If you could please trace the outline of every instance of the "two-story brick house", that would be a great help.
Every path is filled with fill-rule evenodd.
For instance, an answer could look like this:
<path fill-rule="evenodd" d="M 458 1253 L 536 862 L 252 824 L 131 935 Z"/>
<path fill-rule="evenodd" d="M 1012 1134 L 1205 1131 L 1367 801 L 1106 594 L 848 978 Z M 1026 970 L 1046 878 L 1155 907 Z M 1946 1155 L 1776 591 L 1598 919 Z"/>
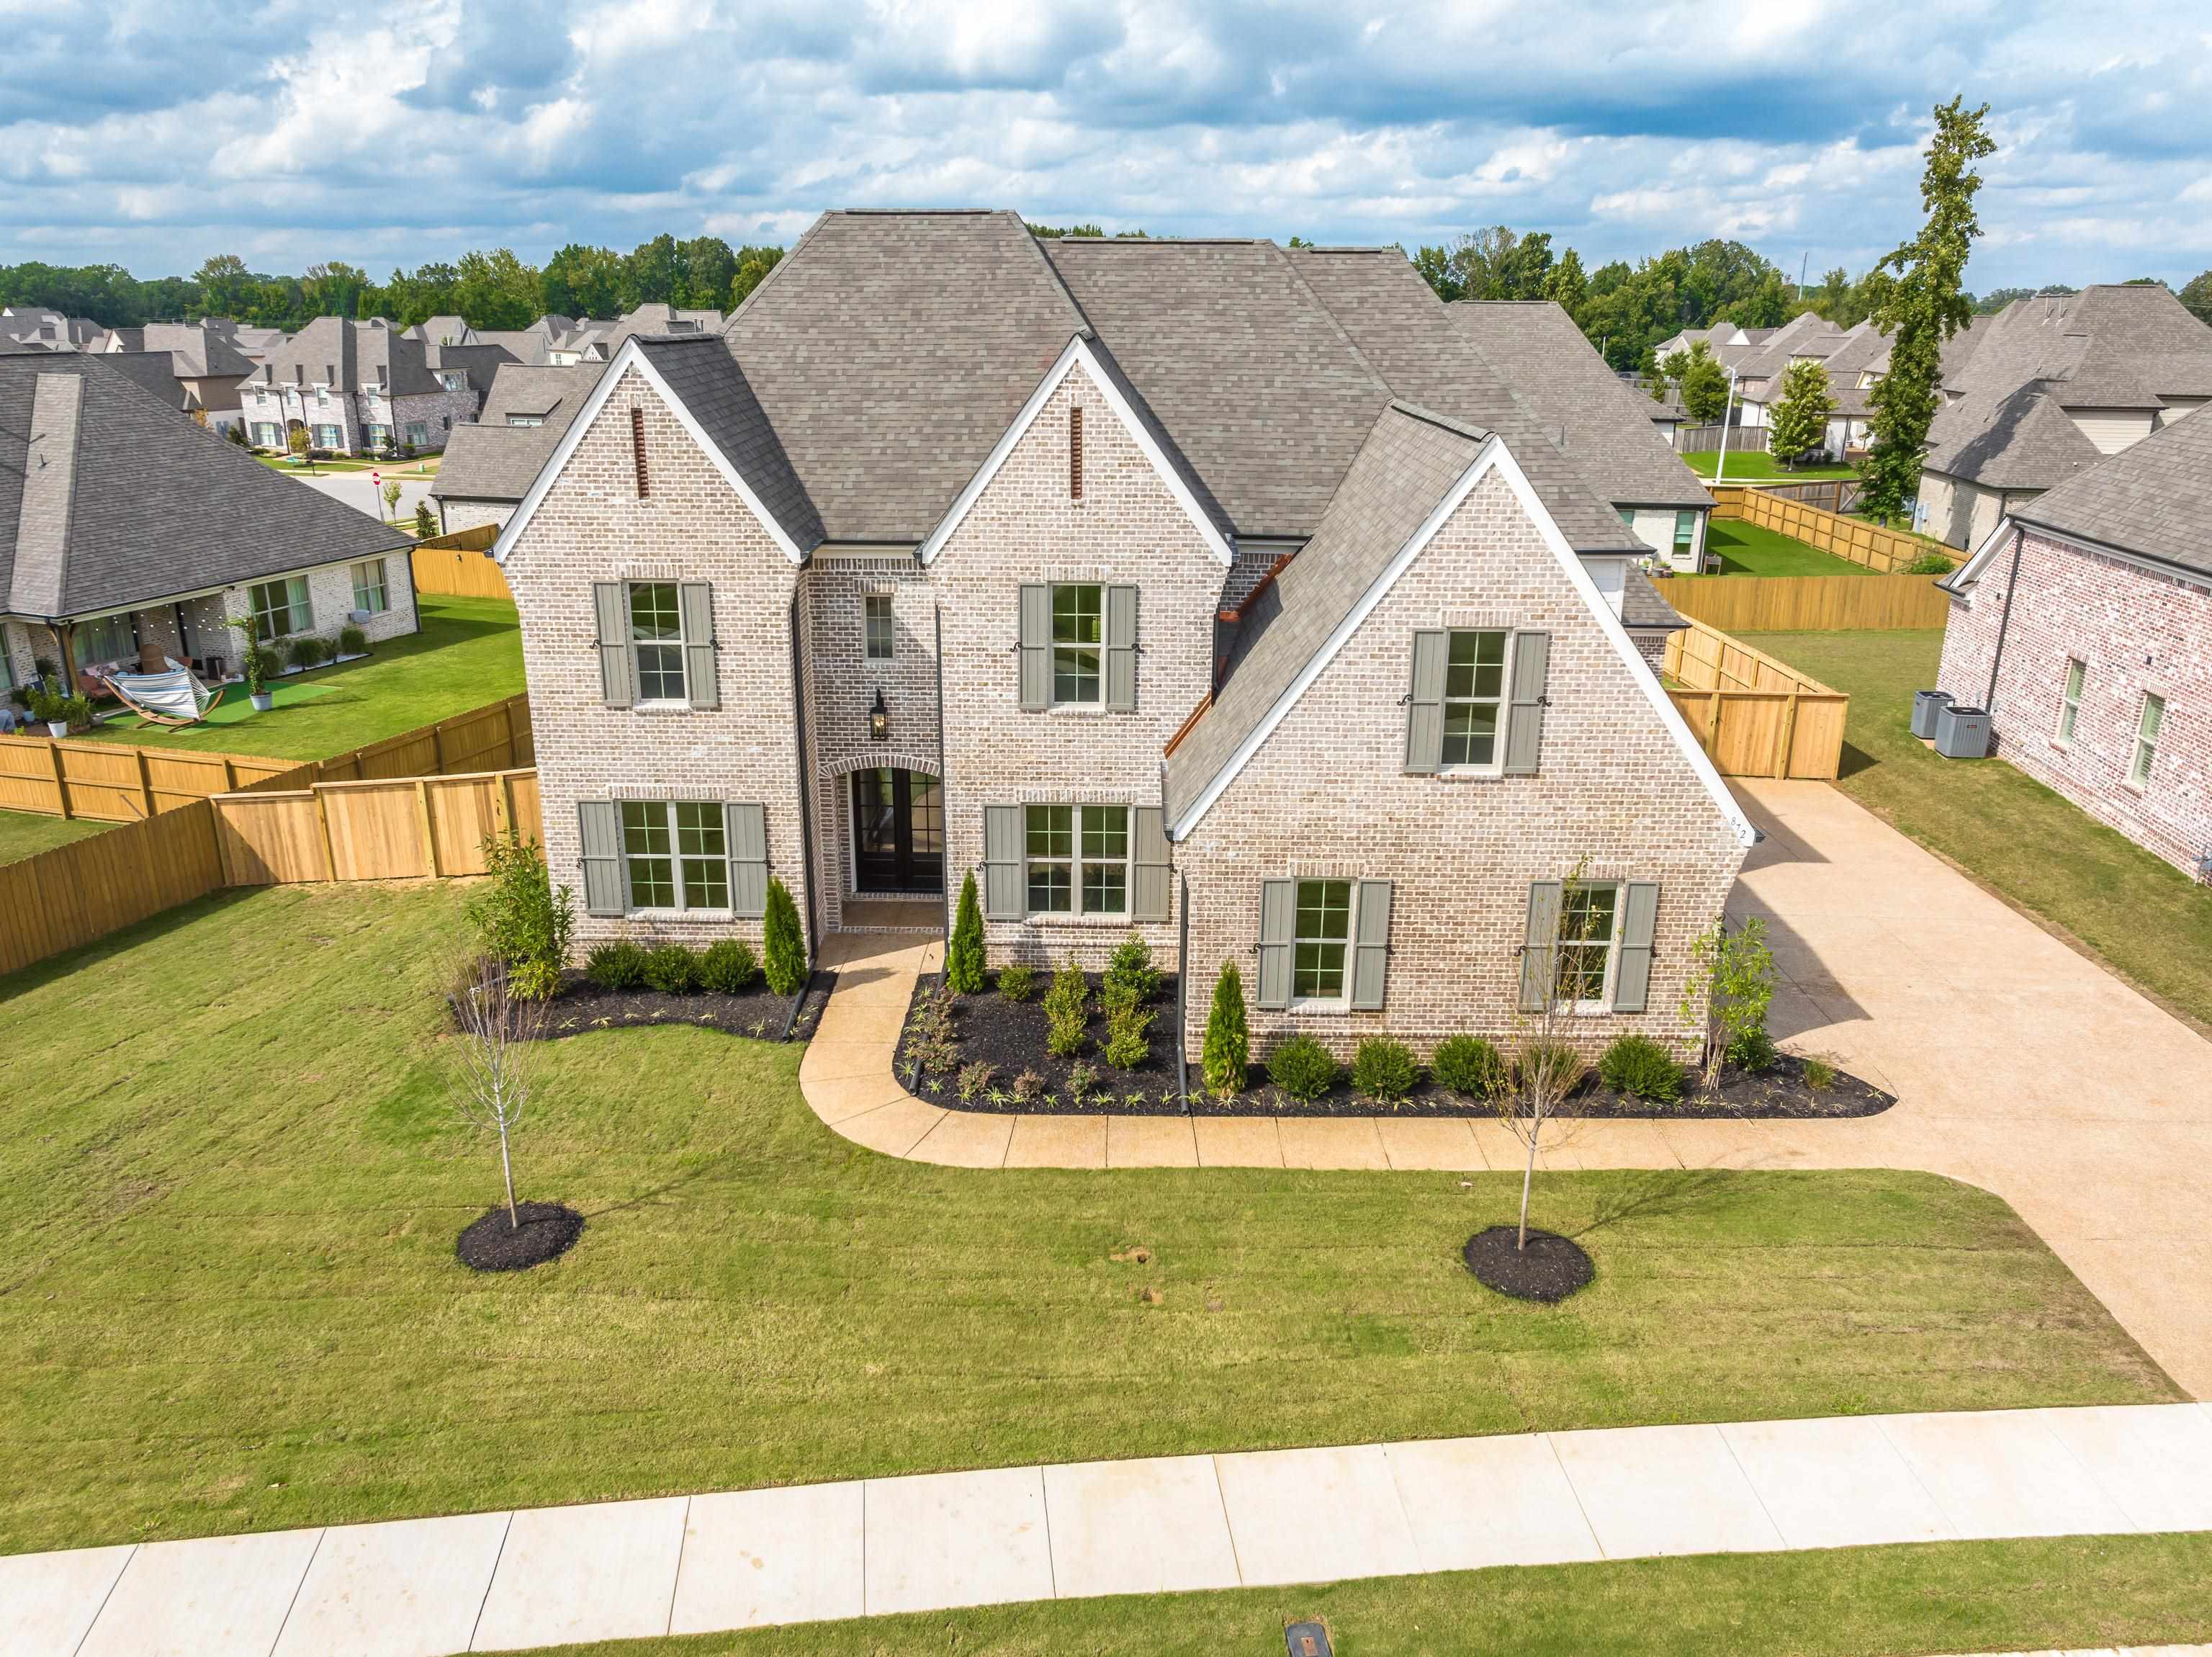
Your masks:
<path fill-rule="evenodd" d="M 322 317 L 270 348 L 263 362 L 243 383 L 239 395 L 250 442 L 258 448 L 283 451 L 294 429 L 304 429 L 313 448 L 342 455 L 404 446 L 422 451 L 441 451 L 453 428 L 474 420 L 500 353 L 485 347 L 443 347 L 401 334 L 384 320 Z"/>
<path fill-rule="evenodd" d="M 1685 1037 L 1679 1006 L 1690 937 L 1716 915 L 1753 832 L 1651 674 L 1648 653 L 1678 621 L 1633 565 L 1649 550 L 1465 338 L 1396 249 L 1285 250 L 1266 242 L 1038 242 L 1008 213 L 831 213 L 817 222 L 717 336 L 633 338 L 619 350 L 504 529 L 496 549 L 520 611 L 553 874 L 580 894 L 580 947 L 614 936 L 757 939 L 768 878 L 790 886 L 813 940 L 849 925 L 943 925 L 951 886 L 977 874 L 994 959 L 1098 961 L 1133 928 L 1204 989 L 1227 959 L 1247 970 L 1261 1038 L 1309 1027 L 1340 1045 L 1380 1028 L 1421 1044 L 1460 1029 L 1501 1029 L 1534 991 L 1564 908 L 1595 921 L 1573 970 L 1593 1042 L 1631 1028 Z"/>

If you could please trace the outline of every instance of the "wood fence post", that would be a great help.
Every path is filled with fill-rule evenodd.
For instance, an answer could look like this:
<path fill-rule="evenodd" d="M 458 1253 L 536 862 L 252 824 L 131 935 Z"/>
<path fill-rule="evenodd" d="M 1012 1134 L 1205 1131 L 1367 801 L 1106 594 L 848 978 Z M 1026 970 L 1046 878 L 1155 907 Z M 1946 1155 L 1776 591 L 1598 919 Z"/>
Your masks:
<path fill-rule="evenodd" d="M 419 825 L 422 834 L 426 860 L 429 872 L 434 877 L 441 877 L 443 874 L 440 861 L 428 782 L 428 778 L 416 778 L 416 784 Z"/>
<path fill-rule="evenodd" d="M 495 801 L 498 832 L 503 837 L 515 834 L 514 819 L 515 813 L 513 772 L 503 769 L 499 777 L 499 787 Z"/>
<path fill-rule="evenodd" d="M 221 762 L 223 778 L 223 793 L 236 793 L 236 778 L 234 764 L 228 756 L 224 756 Z"/>
<path fill-rule="evenodd" d="M 151 787 L 148 756 L 145 749 L 141 746 L 134 748 L 136 755 L 143 816 L 150 819 L 155 813 L 153 791 Z"/>
<path fill-rule="evenodd" d="M 443 722 L 434 723 L 430 728 L 434 752 L 434 770 L 436 774 L 443 775 L 447 769 L 446 752 L 442 737 Z"/>
<path fill-rule="evenodd" d="M 315 806 L 327 880 L 332 881 L 337 880 L 332 840 L 325 796 L 319 784 L 311 783 L 310 787 Z"/>
<path fill-rule="evenodd" d="M 1709 757 L 1717 758 L 1722 714 L 1723 694 L 1719 689 L 1716 688 L 1711 691 L 1708 700 L 1708 723 L 1705 736 L 1705 746 Z"/>
<path fill-rule="evenodd" d="M 71 819 L 73 814 L 70 806 L 64 755 L 59 743 L 49 739 L 48 748 L 53 783 L 56 789 L 58 814 L 65 820 Z"/>
<path fill-rule="evenodd" d="M 1794 756 L 1794 735 L 1799 705 L 1799 693 L 1793 689 L 1788 695 L 1776 747 L 1773 775 L 1778 779 L 1788 778 L 1790 763 Z"/>

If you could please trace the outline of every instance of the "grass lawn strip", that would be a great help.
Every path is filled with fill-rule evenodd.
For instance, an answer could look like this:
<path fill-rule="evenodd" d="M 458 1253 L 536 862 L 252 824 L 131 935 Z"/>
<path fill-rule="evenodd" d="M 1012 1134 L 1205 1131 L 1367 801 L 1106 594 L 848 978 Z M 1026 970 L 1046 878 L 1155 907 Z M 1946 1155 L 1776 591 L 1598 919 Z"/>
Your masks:
<path fill-rule="evenodd" d="M 1933 631 L 1745 633 L 1745 641 L 1851 696 L 1839 788 L 1897 828 L 1948 859 L 2013 905 L 2028 913 L 2208 1033 L 2212 1033 L 2212 888 L 2204 887 L 2001 759 L 1954 761 L 1938 757 L 1909 734 L 1911 691 L 1936 685 L 1942 635 Z"/>
<path fill-rule="evenodd" d="M 2212 1640 L 2212 1535 L 2187 1534 L 1927 1544 L 1766 1555 L 1725 1555 L 1439 1574 L 1319 1586 L 1063 1601 L 924 1613 L 686 1638 L 637 1640 L 562 1648 L 545 1657 L 866 1657 L 891 1653 L 957 1651 L 964 1657 L 1034 1657 L 1077 1652 L 1104 1657 L 1280 1657 L 1290 1621 L 1323 1620 L 1341 1657 L 1439 1657 L 1440 1654 L 1510 1653 L 1519 1657 L 1918 1657 L 1923 1654 L 2141 1646 Z"/>
<path fill-rule="evenodd" d="M 276 705 L 269 714 L 252 714 L 242 687 L 233 686 L 224 698 L 246 711 L 240 717 L 180 729 L 105 723 L 85 737 L 173 750 L 196 750 L 306 759 L 326 758 L 520 694 L 525 688 L 515 607 L 507 600 L 420 594 L 417 600 L 422 629 L 416 634 L 378 643 L 367 659 L 276 680 Z"/>
<path fill-rule="evenodd" d="M 1217 1170 L 969 1172 L 887 1160 L 836 1138 L 798 1094 L 799 1050 L 688 1027 L 613 1031 L 545 1044 L 538 1098 L 515 1143 L 520 1196 L 575 1206 L 588 1228 L 569 1255 L 528 1273 L 475 1276 L 454 1260 L 454 1237 L 496 1194 L 496 1153 L 452 1112 L 434 990 L 458 941 L 464 886 L 286 886 L 207 900 L 0 983 L 15 1043 L 0 1118 L 11 1198 L 0 1219 L 0 1463 L 20 1472 L 0 1519 L 0 1552 L 951 1468 L 1678 1421 L 2173 1399 L 2172 1384 L 2002 1200 L 1965 1185 L 1907 1173 L 1607 1172 L 1540 1175 L 1532 1218 L 1590 1250 L 1598 1280 L 1558 1308 L 1507 1302 L 1475 1285 L 1458 1257 L 1467 1237 L 1512 1215 L 1518 1176 Z"/>
<path fill-rule="evenodd" d="M 1855 478 L 1858 475 L 1855 466 L 1826 464 L 1804 466 L 1793 470 L 1783 467 L 1765 451 L 1735 448 L 1733 439 L 1727 457 L 1727 478 L 1720 480 L 1725 484 L 1786 483 Z M 1717 449 L 1681 453 L 1680 459 L 1707 481 L 1714 480 L 1720 457 Z"/>
<path fill-rule="evenodd" d="M 120 825 L 114 823 L 0 809 L 0 867 Z"/>
<path fill-rule="evenodd" d="M 1721 574 L 1744 576 L 1865 576 L 1875 573 L 1867 566 L 1832 555 L 1797 539 L 1744 521 L 1714 519 L 1708 523 L 1706 549 L 1721 560 Z"/>

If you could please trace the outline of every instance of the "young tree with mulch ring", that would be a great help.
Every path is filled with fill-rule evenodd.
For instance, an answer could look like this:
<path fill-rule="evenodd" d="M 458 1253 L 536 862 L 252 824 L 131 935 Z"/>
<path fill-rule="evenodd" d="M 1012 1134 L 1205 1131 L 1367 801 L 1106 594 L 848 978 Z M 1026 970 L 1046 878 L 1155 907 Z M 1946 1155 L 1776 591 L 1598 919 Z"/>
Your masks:
<path fill-rule="evenodd" d="M 948 946 L 945 962 L 945 983 L 957 995 L 980 994 L 986 986 L 985 940 L 975 875 L 972 870 L 965 876 L 958 901 L 955 923 Z"/>
<path fill-rule="evenodd" d="M 546 1014 L 544 1000 L 520 993 L 509 965 L 491 955 L 478 955 L 454 974 L 448 1002 L 459 1037 L 453 1048 L 457 1073 L 454 1104 L 466 1122 L 499 1139 L 505 1214 L 496 1205 L 463 1231 L 456 1245 L 460 1259 L 477 1270 L 521 1270 L 556 1257 L 569 1248 L 582 1228 L 582 1217 L 563 1205 L 517 1202 L 511 1148 L 512 1138 L 531 1102 Z"/>

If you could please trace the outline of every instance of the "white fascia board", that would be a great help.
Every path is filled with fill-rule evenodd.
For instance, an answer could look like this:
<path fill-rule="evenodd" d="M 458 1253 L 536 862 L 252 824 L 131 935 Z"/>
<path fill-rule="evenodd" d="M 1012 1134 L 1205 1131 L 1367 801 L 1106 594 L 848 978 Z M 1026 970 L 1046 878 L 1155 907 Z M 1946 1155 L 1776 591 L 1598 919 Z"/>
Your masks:
<path fill-rule="evenodd" d="M 1100 369 L 1087 339 L 1079 333 L 1071 340 L 940 521 L 920 545 L 919 561 L 927 566 L 958 527 L 1060 386 L 1079 362 L 1184 511 L 1216 559 L 1225 567 L 1233 564 L 1233 551 L 1124 396 Z"/>
<path fill-rule="evenodd" d="M 2011 517 L 2005 515 L 1961 567 L 1950 576 L 1936 583 L 1948 592 L 1960 594 L 1979 579 L 2002 547 L 2007 545 L 2015 528 Z"/>
<path fill-rule="evenodd" d="M 1493 470 L 1504 477 L 1552 554 L 1739 842 L 1747 849 L 1758 836 L 1667 693 L 1558 527 L 1501 439 L 1486 439 L 1470 465 L 1243 743 L 1170 830 L 1170 839 L 1183 841 L 1202 818 L 1483 478 Z"/>
<path fill-rule="evenodd" d="M 792 564 L 803 565 L 805 555 L 702 427 L 632 337 L 609 363 L 490 550 L 495 562 L 503 566 L 508 553 L 610 399 L 627 368 L 636 367 Z"/>

